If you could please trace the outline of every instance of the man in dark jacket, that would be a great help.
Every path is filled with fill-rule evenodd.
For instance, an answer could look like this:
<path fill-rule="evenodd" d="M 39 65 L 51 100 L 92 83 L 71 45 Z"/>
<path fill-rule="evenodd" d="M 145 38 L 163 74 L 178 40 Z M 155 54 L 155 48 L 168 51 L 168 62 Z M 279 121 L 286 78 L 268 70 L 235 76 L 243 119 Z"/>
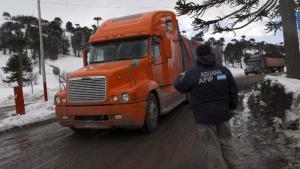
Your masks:
<path fill-rule="evenodd" d="M 206 45 L 202 45 L 197 50 L 197 66 L 194 68 L 181 74 L 176 81 L 174 86 L 179 92 L 186 93 L 190 93 L 190 105 L 197 123 L 199 133 L 200 133 L 203 156 L 200 160 L 202 167 L 206 169 L 241 169 L 240 161 L 233 148 L 231 131 L 229 121 L 232 116 L 232 110 L 237 109 L 238 97 L 238 88 L 230 70 L 223 66 L 216 65 L 216 59 L 213 54 L 210 47 Z"/>

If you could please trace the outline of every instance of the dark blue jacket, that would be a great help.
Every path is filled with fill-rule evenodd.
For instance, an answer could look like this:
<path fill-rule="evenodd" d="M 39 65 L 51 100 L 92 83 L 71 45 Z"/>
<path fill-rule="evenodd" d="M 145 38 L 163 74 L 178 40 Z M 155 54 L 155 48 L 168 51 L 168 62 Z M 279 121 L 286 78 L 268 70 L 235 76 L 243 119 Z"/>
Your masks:
<path fill-rule="evenodd" d="M 200 57 L 197 61 L 197 66 L 191 70 L 187 71 L 177 78 L 174 86 L 177 91 L 184 93 L 190 92 L 190 103 L 196 122 L 202 124 L 218 124 L 227 121 L 231 118 L 230 110 L 236 109 L 238 101 L 238 89 L 235 81 L 233 77 L 231 72 L 226 67 L 222 66 L 215 65 L 215 57 L 211 55 Z"/>

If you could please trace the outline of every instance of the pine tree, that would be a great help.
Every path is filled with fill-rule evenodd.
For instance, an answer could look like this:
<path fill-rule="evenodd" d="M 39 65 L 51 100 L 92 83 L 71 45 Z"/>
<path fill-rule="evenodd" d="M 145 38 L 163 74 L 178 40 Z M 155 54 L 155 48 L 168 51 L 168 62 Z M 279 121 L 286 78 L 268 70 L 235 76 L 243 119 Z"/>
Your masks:
<path fill-rule="evenodd" d="M 47 35 L 45 38 L 45 57 L 46 57 L 52 60 L 56 60 L 61 52 L 63 47 L 63 29 L 61 28 L 62 22 L 62 20 L 58 17 L 57 17 L 47 25 L 45 29 L 45 34 Z"/>
<path fill-rule="evenodd" d="M 80 27 L 80 25 L 75 23 L 76 27 L 74 30 L 72 38 L 71 37 L 73 51 L 75 55 L 79 57 L 80 55 L 80 50 L 85 47 L 93 31 L 93 30 L 87 27 Z"/>
<path fill-rule="evenodd" d="M 18 57 L 21 57 L 23 66 L 22 67 L 22 81 L 25 82 L 29 82 L 30 80 L 29 73 L 31 73 L 33 69 L 32 68 L 32 63 L 30 59 L 27 55 L 17 56 L 19 55 L 12 55 L 9 59 L 6 65 L 3 69 L 4 73 L 7 74 L 8 74 L 3 80 L 3 82 L 10 83 L 17 82 L 18 78 L 18 67 L 20 66 L 18 63 Z"/>
<path fill-rule="evenodd" d="M 67 55 L 69 54 L 69 50 L 70 44 L 69 40 L 66 36 L 64 31 L 63 35 L 62 39 L 63 37 L 62 42 L 62 54 Z"/>

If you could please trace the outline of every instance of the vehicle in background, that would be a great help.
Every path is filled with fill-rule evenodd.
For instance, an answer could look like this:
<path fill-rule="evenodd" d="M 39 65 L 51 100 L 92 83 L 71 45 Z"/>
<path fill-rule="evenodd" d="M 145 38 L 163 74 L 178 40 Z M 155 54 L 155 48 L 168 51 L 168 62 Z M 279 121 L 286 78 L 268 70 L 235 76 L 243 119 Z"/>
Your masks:
<path fill-rule="evenodd" d="M 55 110 L 57 119 L 61 125 L 69 127 L 75 131 L 79 131 L 82 129 L 107 129 L 115 127 L 133 129 L 141 128 L 150 133 L 157 125 L 158 117 L 169 112 L 178 105 L 187 100 L 187 96 L 178 92 L 174 89 L 173 84 L 179 74 L 184 71 L 192 67 L 195 63 L 195 51 L 190 41 L 180 35 L 176 15 L 170 11 L 155 11 L 151 12 L 111 19 L 103 23 L 97 30 L 95 34 L 90 37 L 89 44 L 90 55 L 88 62 L 87 55 L 87 49 L 83 49 L 83 59 L 84 67 L 68 75 L 67 80 L 66 89 L 60 92 L 55 95 Z"/>
<path fill-rule="evenodd" d="M 251 73 L 258 74 L 267 73 L 265 74 L 271 73 L 275 73 L 276 71 L 281 72 L 285 71 L 284 70 L 285 65 L 284 60 L 283 58 L 277 58 L 273 57 L 269 54 L 262 54 L 258 53 L 253 55 L 245 61 L 246 67 L 244 70 L 246 76 L 247 75 Z"/>

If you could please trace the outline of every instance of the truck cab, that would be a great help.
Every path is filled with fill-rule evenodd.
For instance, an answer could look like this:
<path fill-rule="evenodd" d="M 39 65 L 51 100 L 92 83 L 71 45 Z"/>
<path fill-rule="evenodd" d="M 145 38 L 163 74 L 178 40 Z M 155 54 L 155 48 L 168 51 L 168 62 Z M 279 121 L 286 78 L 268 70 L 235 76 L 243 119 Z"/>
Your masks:
<path fill-rule="evenodd" d="M 132 15 L 108 20 L 99 27 L 94 35 L 90 37 L 89 44 L 90 56 L 87 60 L 87 49 L 83 53 L 83 59 L 84 67 L 76 71 L 69 74 L 67 78 L 66 89 L 60 92 L 55 95 L 55 108 L 56 116 L 60 124 L 76 131 L 83 129 L 107 129 L 116 127 L 121 128 L 134 129 L 141 128 L 149 132 L 156 128 L 159 116 L 167 113 L 187 99 L 186 95 L 179 93 L 174 89 L 173 84 L 179 74 L 185 70 L 191 67 L 191 60 L 184 60 L 183 51 L 192 51 L 190 47 L 185 45 L 185 50 L 181 49 L 183 45 L 180 43 L 182 39 L 179 33 L 178 25 L 175 14 L 169 11 L 156 11 L 145 13 Z M 191 59 L 192 52 L 187 54 Z"/>

